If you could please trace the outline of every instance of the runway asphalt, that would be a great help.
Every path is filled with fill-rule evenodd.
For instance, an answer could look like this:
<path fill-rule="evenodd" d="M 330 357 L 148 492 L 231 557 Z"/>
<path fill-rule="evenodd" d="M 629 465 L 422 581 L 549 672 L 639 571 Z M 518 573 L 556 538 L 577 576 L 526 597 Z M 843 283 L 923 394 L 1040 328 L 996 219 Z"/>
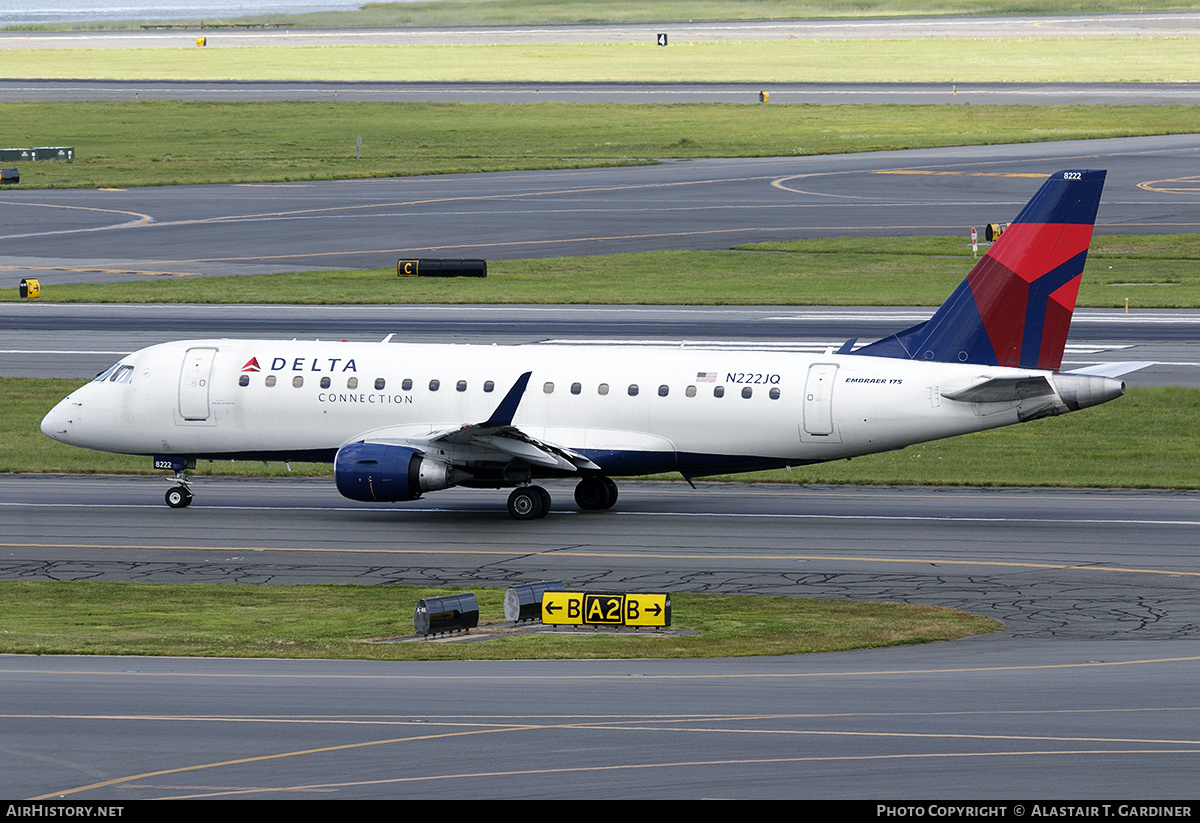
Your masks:
<path fill-rule="evenodd" d="M 532 306 L 244 306 L 0 303 L 0 376 L 90 378 L 133 350 L 170 340 L 221 337 L 249 339 L 342 339 L 369 342 L 394 334 L 393 341 L 516 344 L 544 342 L 619 343 L 635 346 L 661 344 L 823 352 L 856 337 L 864 344 L 927 319 L 933 309 L 924 307 Z M 1119 310 L 1081 309 L 1075 312 L 1064 364 L 1065 370 L 1110 361 L 1155 361 L 1157 365 L 1125 376 L 1128 386 L 1200 386 L 1200 312 L 1193 310 L 1135 310 L 1127 314 Z"/>
<path fill-rule="evenodd" d="M 772 83 L 562 83 L 255 81 L 190 81 L 28 80 L 0 79 L 0 97 L 9 101 L 107 101 L 156 100 L 268 102 L 272 101 L 455 102 L 525 103 L 541 102 L 651 104 L 709 103 L 758 104 L 762 91 L 767 93 L 771 105 L 883 104 L 916 105 L 1193 105 L 1200 103 L 1200 83 Z"/>
<path fill-rule="evenodd" d="M 506 518 L 500 493 L 453 491 L 411 505 L 370 508 L 342 501 L 327 480 L 216 480 L 204 482 L 191 509 L 171 511 L 160 503 L 161 479 L 0 477 L 6 537 L 0 575 L 8 579 L 206 581 L 243 584 L 317 582 L 454 582 L 473 586 L 552 578 L 603 589 L 739 592 L 938 603 L 996 616 L 1010 631 L 960 642 L 842 654 L 747 659 L 481 663 L 367 663 L 0 656 L 0 722 L 5 727 L 0 762 L 11 795 L 66 800 L 213 797 L 274 798 L 839 798 L 1033 800 L 1053 798 L 1176 799 L 1195 796 L 1197 632 L 1196 493 L 774 487 L 625 483 L 619 510 L 584 516 L 563 505 L 533 527 Z M 397 603 L 398 628 L 409 621 L 413 604 Z"/>
<path fill-rule="evenodd" d="M 673 21 L 657 23 L 508 26 L 323 29 L 292 28 L 246 29 L 219 28 L 110 30 L 106 31 L 0 31 L 0 48 L 20 49 L 69 48 L 163 48 L 194 47 L 195 37 L 202 34 L 210 38 L 207 48 L 267 45 L 281 47 L 362 44 L 385 45 L 425 45 L 656 42 L 660 33 L 668 34 L 668 43 L 771 40 L 960 38 L 1003 37 L 1030 39 L 1073 37 L 1200 37 L 1200 12 L 1185 11 L 1117 14 L 975 15 L 963 16 L 724 21 Z"/>

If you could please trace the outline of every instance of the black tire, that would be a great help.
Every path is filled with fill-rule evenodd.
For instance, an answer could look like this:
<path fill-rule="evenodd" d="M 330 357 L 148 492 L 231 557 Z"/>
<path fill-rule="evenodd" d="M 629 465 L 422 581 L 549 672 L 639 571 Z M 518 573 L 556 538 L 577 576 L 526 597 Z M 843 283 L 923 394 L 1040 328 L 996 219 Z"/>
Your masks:
<path fill-rule="evenodd" d="M 543 508 L 541 516 L 548 514 L 552 504 L 552 500 L 549 492 L 542 487 L 538 486 L 532 486 L 531 488 L 537 491 L 541 496 L 543 503 Z"/>
<path fill-rule="evenodd" d="M 615 504 L 617 497 L 617 488 L 615 483 L 609 478 L 602 476 L 590 476 L 582 479 L 577 486 L 575 492 L 575 501 L 581 510 L 602 510 L 611 508 Z"/>
<path fill-rule="evenodd" d="M 549 510 L 550 500 L 549 494 L 542 488 L 535 485 L 515 488 L 508 498 L 508 511 L 513 518 L 519 520 L 530 520 L 544 517 Z"/>
<path fill-rule="evenodd" d="M 596 476 L 582 478 L 577 485 L 574 494 L 574 499 L 579 508 L 587 511 L 605 509 L 609 494 L 607 488 L 600 477 Z"/>
<path fill-rule="evenodd" d="M 176 486 L 168 490 L 165 495 L 165 500 L 168 506 L 172 508 L 184 508 L 188 506 L 192 500 L 192 495 L 189 490 L 182 486 Z"/>
<path fill-rule="evenodd" d="M 604 484 L 608 493 L 607 501 L 603 507 L 605 509 L 611 509 L 617 501 L 618 497 L 618 488 L 615 482 L 606 476 L 599 477 Z"/>

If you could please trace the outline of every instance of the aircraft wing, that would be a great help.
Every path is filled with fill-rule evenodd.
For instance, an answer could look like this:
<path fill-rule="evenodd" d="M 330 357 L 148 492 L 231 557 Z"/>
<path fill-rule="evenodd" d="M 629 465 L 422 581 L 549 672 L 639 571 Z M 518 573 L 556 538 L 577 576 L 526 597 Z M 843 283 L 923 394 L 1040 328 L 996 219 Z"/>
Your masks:
<path fill-rule="evenodd" d="M 493 451 L 505 456 L 518 458 L 534 465 L 571 472 L 588 471 L 601 471 L 600 467 L 586 457 L 570 450 L 531 437 L 512 425 L 512 421 L 530 379 L 531 372 L 525 372 L 514 384 L 487 421 L 433 433 L 422 439 L 432 448 L 466 449 L 473 453 Z M 416 440 L 409 438 L 410 444 Z"/>

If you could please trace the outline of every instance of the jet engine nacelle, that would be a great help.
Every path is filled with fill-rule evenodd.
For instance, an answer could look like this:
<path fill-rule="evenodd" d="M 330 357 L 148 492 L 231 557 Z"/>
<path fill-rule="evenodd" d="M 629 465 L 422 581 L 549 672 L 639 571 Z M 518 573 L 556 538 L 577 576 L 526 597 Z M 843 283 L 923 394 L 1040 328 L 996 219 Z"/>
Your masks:
<path fill-rule="evenodd" d="M 409 447 L 359 441 L 342 447 L 337 453 L 334 463 L 334 472 L 337 489 L 346 498 L 368 502 L 396 502 L 416 499 L 424 492 L 448 488 L 469 476 L 443 462 L 428 457 L 420 451 Z"/>
<path fill-rule="evenodd" d="M 1102 376 L 1082 374 L 1070 374 L 1056 373 L 1053 377 L 1053 382 L 1061 398 L 1069 410 L 1074 411 L 1108 402 L 1125 394 L 1125 385 L 1123 381 Z"/>

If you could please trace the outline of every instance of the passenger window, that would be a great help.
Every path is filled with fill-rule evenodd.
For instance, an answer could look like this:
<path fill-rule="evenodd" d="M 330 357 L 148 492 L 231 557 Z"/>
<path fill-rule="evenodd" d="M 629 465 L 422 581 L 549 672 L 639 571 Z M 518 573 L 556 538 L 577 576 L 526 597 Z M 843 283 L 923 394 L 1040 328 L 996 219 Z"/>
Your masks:
<path fill-rule="evenodd" d="M 437 379 L 431 379 L 428 387 L 430 392 L 435 392 L 439 390 L 440 386 L 440 381 Z"/>
<path fill-rule="evenodd" d="M 661 397 L 667 397 L 669 393 L 669 387 L 665 384 L 659 386 L 658 391 L 658 395 Z"/>
<path fill-rule="evenodd" d="M 276 375 L 268 375 L 265 380 L 266 387 L 274 387 L 276 384 Z"/>
<path fill-rule="evenodd" d="M 374 382 L 374 388 L 377 390 L 383 390 L 386 385 L 386 380 L 383 378 L 377 378 Z"/>
<path fill-rule="evenodd" d="M 743 388 L 741 393 L 742 397 L 747 399 L 751 398 L 753 391 L 752 387 L 747 386 Z"/>
<path fill-rule="evenodd" d="M 357 389 L 358 385 L 358 381 L 357 377 L 349 377 L 347 383 L 347 388 L 352 390 Z"/>
<path fill-rule="evenodd" d="M 697 392 L 695 385 L 690 385 L 686 387 L 685 393 L 687 397 L 695 397 Z"/>
<path fill-rule="evenodd" d="M 545 394 L 549 394 L 553 393 L 554 389 L 554 382 L 546 381 L 543 386 L 543 391 Z"/>
<path fill-rule="evenodd" d="M 609 385 L 606 383 L 601 383 L 598 387 L 598 394 L 602 396 L 609 394 Z"/>
<path fill-rule="evenodd" d="M 412 389 L 413 381 L 409 378 L 405 378 L 402 382 L 401 386 L 403 391 L 409 391 Z"/>
<path fill-rule="evenodd" d="M 326 389 L 330 388 L 331 383 L 331 379 L 328 377 L 322 377 L 320 381 L 320 386 L 322 389 Z"/>
<path fill-rule="evenodd" d="M 304 378 L 298 375 L 293 378 L 292 385 L 297 388 L 302 387 L 304 382 Z"/>
<path fill-rule="evenodd" d="M 779 399 L 781 395 L 780 389 L 778 387 L 774 387 L 770 389 L 769 394 L 770 399 L 775 400 Z"/>
<path fill-rule="evenodd" d="M 715 386 L 713 392 L 713 396 L 717 398 L 723 397 L 725 392 L 724 386 Z"/>
<path fill-rule="evenodd" d="M 571 394 L 575 395 L 579 395 L 581 392 L 581 384 L 577 382 L 571 384 L 570 390 Z"/>
<path fill-rule="evenodd" d="M 467 388 L 467 382 L 464 380 L 458 380 L 456 386 L 456 390 L 459 392 L 465 392 Z"/>
<path fill-rule="evenodd" d="M 631 384 L 628 388 L 628 392 L 629 396 L 637 396 L 639 389 L 637 384 Z"/>
<path fill-rule="evenodd" d="M 248 386 L 250 381 L 249 376 L 250 375 L 244 374 L 239 377 L 238 386 L 244 387 Z"/>
<path fill-rule="evenodd" d="M 494 381 L 488 380 L 484 382 L 484 393 L 490 393 L 494 391 Z"/>

